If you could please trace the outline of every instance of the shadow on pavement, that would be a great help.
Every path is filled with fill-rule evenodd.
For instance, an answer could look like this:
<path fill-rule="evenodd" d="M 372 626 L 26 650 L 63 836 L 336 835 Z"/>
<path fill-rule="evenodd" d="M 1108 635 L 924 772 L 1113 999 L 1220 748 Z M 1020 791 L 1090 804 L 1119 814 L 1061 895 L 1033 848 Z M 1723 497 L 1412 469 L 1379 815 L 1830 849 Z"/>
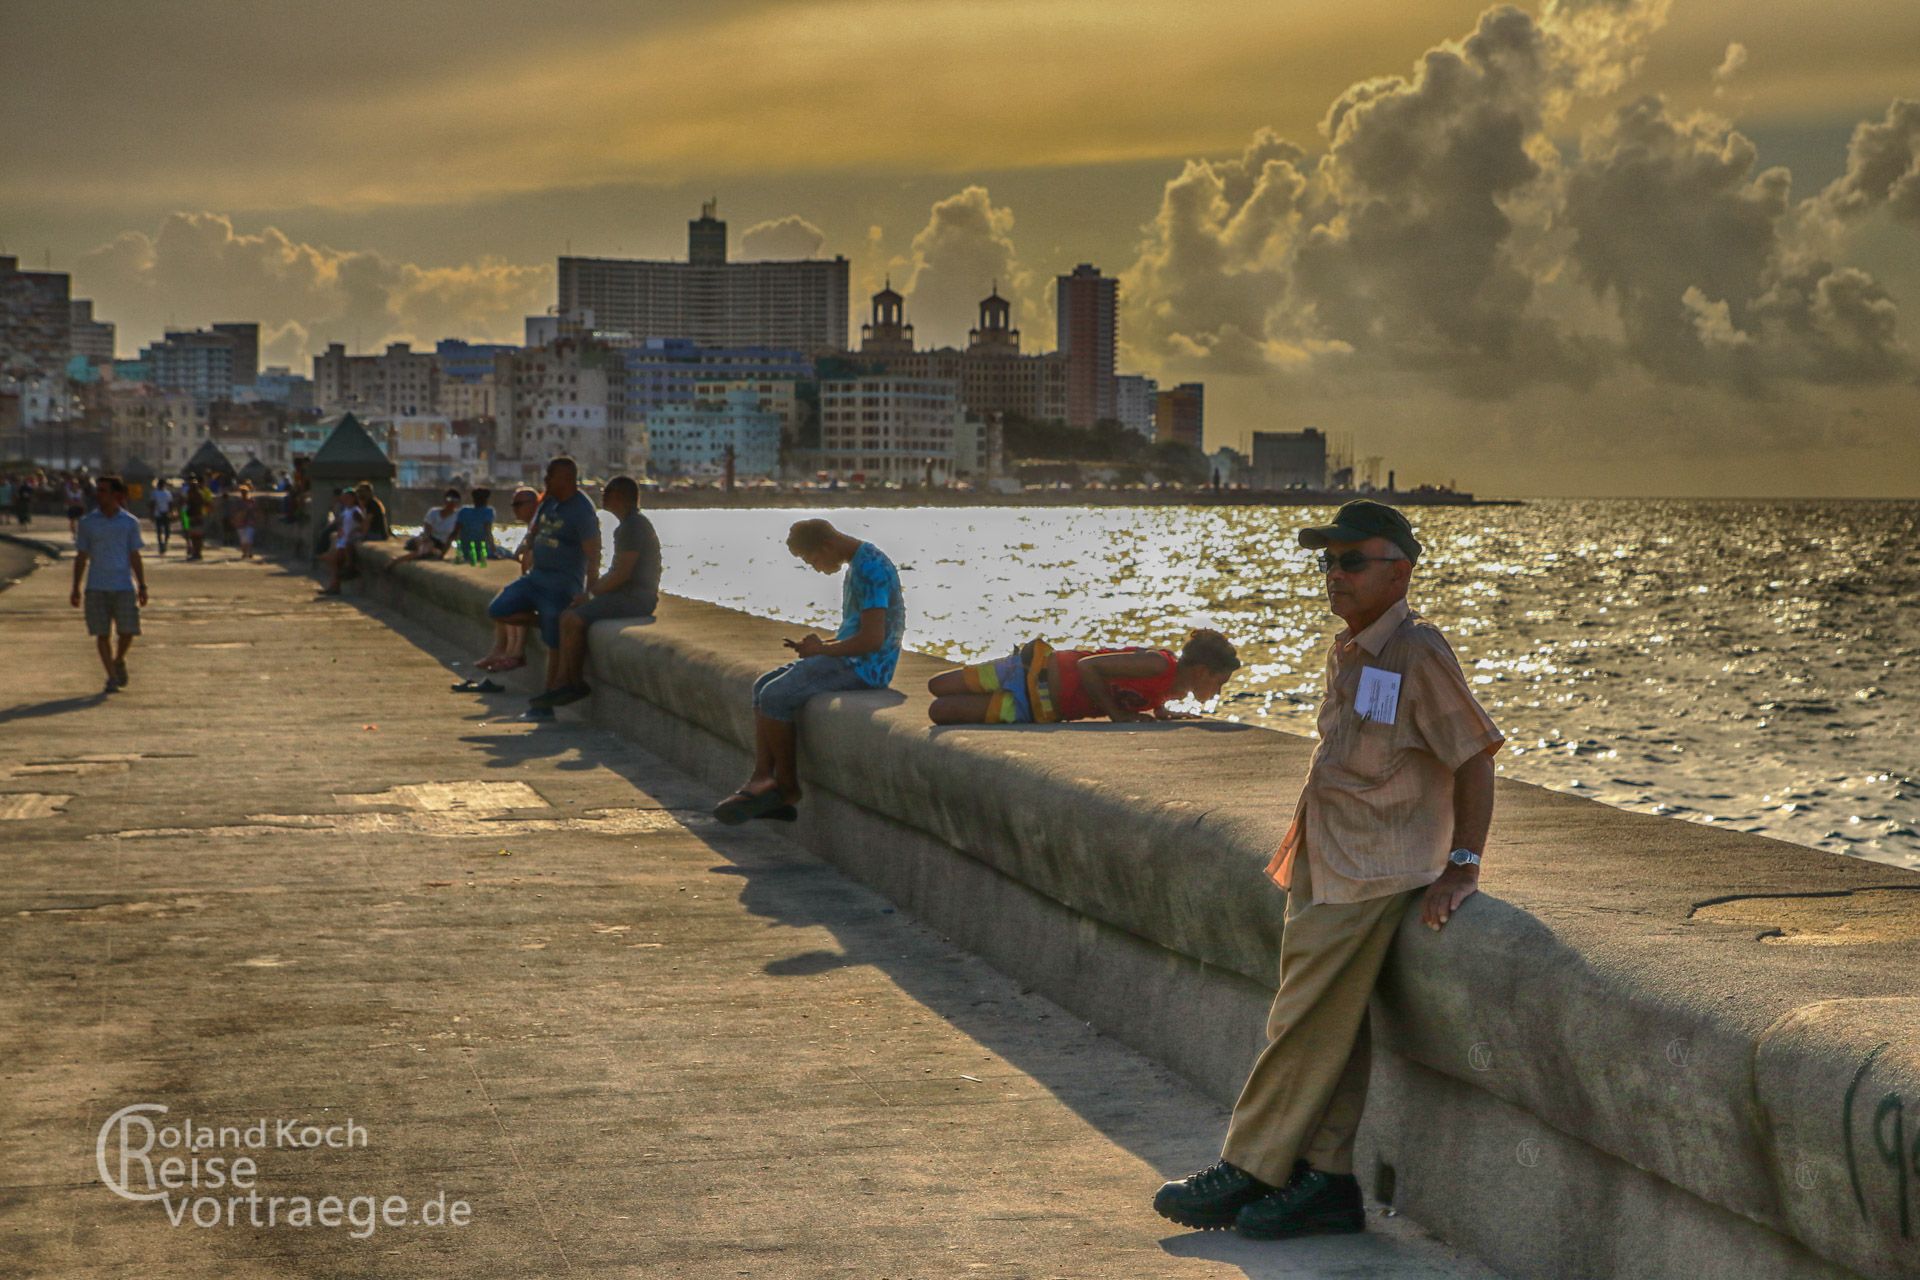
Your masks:
<path fill-rule="evenodd" d="M 563 770 L 607 769 L 650 797 L 720 859 L 707 873 L 739 881 L 739 904 L 774 928 L 819 929 L 831 934 L 838 949 L 811 946 L 763 963 L 769 979 L 811 978 L 854 966 L 871 966 L 924 1008 L 1042 1087 L 1093 1128 L 1164 1178 L 1181 1177 L 1215 1159 L 1227 1114 L 1163 1068 L 1149 1062 L 1150 1085 L 1116 1090 L 1111 1071 L 1089 1056 L 1088 1033 L 1072 1015 L 980 960 L 956 965 L 937 953 L 932 929 L 914 920 L 906 937 L 901 925 L 914 919 L 878 893 L 784 838 L 784 825 L 761 821 L 730 829 L 705 816 L 717 794 L 708 786 L 637 741 L 583 723 L 563 721 L 523 728 L 498 718 L 502 733 L 466 735 L 457 741 L 486 752 L 490 768 L 514 769 L 534 759 L 550 759 Z M 1385 1232 L 1274 1243 L 1246 1241 L 1227 1232 L 1182 1232 L 1170 1224 L 1159 1245 L 1168 1257 L 1210 1260 L 1238 1267 L 1251 1280 L 1308 1275 L 1370 1275 L 1391 1273 L 1407 1264 L 1398 1242 Z M 380 619 L 416 647 L 445 661 L 450 642 L 369 602 L 348 597 L 346 602 Z M 1244 725 L 1197 721 L 1157 724 L 1168 731 L 1242 732 Z M 1015 731 L 1140 729 L 1101 722 L 1070 726 L 1020 726 Z M 1151 1217 L 1152 1177 L 1139 1186 L 1139 1212 Z M 849 710 L 886 705 L 882 697 L 865 695 L 841 704 Z M 518 703 L 520 694 L 490 695 L 488 702 Z"/>
<path fill-rule="evenodd" d="M 0 711 L 0 723 L 60 715 L 101 705 L 107 701 L 107 695 L 102 691 L 90 695 L 69 697 L 31 704 L 20 704 Z"/>

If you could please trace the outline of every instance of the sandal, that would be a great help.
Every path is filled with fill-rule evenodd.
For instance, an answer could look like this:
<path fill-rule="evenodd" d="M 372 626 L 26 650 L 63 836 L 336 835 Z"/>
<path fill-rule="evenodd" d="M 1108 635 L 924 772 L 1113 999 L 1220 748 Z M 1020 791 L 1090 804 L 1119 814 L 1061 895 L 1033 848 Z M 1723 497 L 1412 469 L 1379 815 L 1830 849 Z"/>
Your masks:
<path fill-rule="evenodd" d="M 492 680 L 483 678 L 479 680 L 470 679 L 451 685 L 451 691 L 458 693 L 497 693 L 506 692 L 505 688 Z"/>
<path fill-rule="evenodd" d="M 771 814 L 784 807 L 790 807 L 778 789 L 756 793 L 736 792 L 718 805 L 712 812 L 713 818 L 726 825 L 741 825 L 750 820 Z"/>
<path fill-rule="evenodd" d="M 779 807 L 754 816 L 760 819 L 791 823 L 797 821 L 799 814 L 797 807 L 791 804 L 784 804 Z"/>

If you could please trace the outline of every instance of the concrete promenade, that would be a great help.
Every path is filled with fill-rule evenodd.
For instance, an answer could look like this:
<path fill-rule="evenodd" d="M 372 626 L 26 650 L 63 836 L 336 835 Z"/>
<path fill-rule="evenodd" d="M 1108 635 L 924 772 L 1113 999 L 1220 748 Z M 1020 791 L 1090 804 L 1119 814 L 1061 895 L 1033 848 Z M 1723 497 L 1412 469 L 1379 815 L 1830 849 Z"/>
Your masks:
<path fill-rule="evenodd" d="M 567 720 L 541 727 L 514 721 L 522 699 L 449 694 L 459 652 L 355 599 L 316 601 L 307 577 L 215 549 L 201 565 L 148 556 L 154 597 L 131 659 L 132 687 L 109 696 L 68 589 L 69 562 L 49 564 L 0 593 L 0 858 L 0 1045 L 0 1274 L 43 1276 L 1333 1277 L 1490 1276 L 1376 1208 L 1369 1236 L 1274 1246 L 1173 1230 L 1147 1207 L 1156 1184 L 1211 1160 L 1226 1118 L 1218 1105 L 941 938 L 767 828 L 722 829 L 705 816 L 712 792 L 622 738 Z M 467 1226 L 269 1227 L 170 1225 L 165 1206 L 121 1200 L 101 1181 L 95 1138 L 109 1115 L 136 1102 L 167 1106 L 161 1124 L 358 1126 L 354 1146 L 201 1151 L 256 1159 L 259 1197 L 408 1196 L 408 1217 L 439 1194 L 471 1206 Z M 64 523 L 42 520 L 28 532 L 64 544 Z"/>

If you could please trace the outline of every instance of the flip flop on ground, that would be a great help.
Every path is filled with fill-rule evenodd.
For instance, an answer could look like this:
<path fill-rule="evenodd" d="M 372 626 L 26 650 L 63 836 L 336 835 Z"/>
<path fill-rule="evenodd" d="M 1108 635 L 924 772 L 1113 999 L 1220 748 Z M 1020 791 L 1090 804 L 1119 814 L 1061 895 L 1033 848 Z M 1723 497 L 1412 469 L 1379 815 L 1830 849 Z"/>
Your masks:
<path fill-rule="evenodd" d="M 780 792 L 776 789 L 757 793 L 736 792 L 713 809 L 713 817 L 725 825 L 739 825 L 751 820 L 773 814 L 784 807 L 791 807 Z"/>

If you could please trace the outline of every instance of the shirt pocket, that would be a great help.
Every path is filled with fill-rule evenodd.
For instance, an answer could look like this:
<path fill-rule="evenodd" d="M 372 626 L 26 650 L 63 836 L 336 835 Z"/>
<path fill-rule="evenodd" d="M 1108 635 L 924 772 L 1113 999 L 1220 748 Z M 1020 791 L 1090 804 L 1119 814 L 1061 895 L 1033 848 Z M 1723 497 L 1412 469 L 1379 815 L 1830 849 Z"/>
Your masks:
<path fill-rule="evenodd" d="M 1348 773 L 1365 785 L 1376 785 L 1385 781 L 1394 771 L 1399 755 L 1399 736 L 1397 726 L 1389 723 L 1363 720 L 1349 710 L 1349 720 L 1342 763 Z"/>

